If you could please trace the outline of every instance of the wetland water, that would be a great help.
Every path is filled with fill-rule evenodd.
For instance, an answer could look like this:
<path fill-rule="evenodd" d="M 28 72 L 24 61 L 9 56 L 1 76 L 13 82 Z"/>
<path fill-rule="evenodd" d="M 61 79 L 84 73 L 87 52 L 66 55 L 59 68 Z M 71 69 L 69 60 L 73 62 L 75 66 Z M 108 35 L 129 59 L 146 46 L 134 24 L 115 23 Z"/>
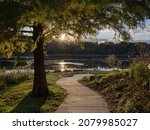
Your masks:
<path fill-rule="evenodd" d="M 45 57 L 45 65 L 47 70 L 63 71 L 68 70 L 86 70 L 95 69 L 102 70 L 106 70 L 108 69 L 108 65 L 105 62 L 105 58 L 108 56 L 96 55 L 81 55 L 75 56 L 71 55 L 55 55 L 51 56 L 52 55 Z M 18 59 L 20 60 L 16 60 L 15 58 L 8 59 L 10 60 L 4 59 L 0 59 L 0 68 L 12 69 L 17 66 L 18 68 L 18 66 L 22 66 L 22 69 L 24 66 L 28 66 L 29 68 L 33 68 L 34 64 L 33 61 L 33 57 L 31 56 L 22 56 Z M 118 56 L 119 60 L 123 61 L 122 62 L 122 67 L 124 68 L 128 68 L 128 67 L 131 62 L 126 56 Z M 17 65 L 16 64 L 17 61 Z"/>

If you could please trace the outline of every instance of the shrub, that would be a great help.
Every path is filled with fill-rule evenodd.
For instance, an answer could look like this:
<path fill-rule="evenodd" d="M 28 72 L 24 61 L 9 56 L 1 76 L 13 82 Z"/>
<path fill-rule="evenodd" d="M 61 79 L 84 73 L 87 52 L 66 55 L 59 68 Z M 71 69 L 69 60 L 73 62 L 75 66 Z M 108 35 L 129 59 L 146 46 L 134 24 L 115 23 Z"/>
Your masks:
<path fill-rule="evenodd" d="M 126 85 L 127 87 L 127 84 L 125 80 L 124 79 L 120 79 L 120 81 L 112 85 L 112 90 L 114 91 L 118 91 L 122 90 Z"/>
<path fill-rule="evenodd" d="M 6 79 L 6 84 L 17 84 L 21 82 L 29 79 L 30 78 L 30 74 L 27 72 L 12 72 L 7 74 L 6 73 L 5 81 Z"/>
<path fill-rule="evenodd" d="M 140 63 L 137 63 L 131 66 L 130 71 L 130 76 L 135 79 L 136 82 L 140 84 L 146 82 L 148 82 L 150 79 L 150 68 L 149 70 L 148 65 L 143 62 L 138 62 Z"/>
<path fill-rule="evenodd" d="M 105 74 L 98 74 L 95 76 L 91 76 L 90 79 L 90 84 L 96 85 L 97 84 L 101 83 L 101 79 L 103 78 Z"/>
<path fill-rule="evenodd" d="M 90 76 L 90 81 L 93 81 L 95 78 L 95 76 Z"/>
<path fill-rule="evenodd" d="M 96 78 L 100 79 L 107 74 L 98 74 L 97 73 Z"/>
<path fill-rule="evenodd" d="M 118 60 L 117 56 L 115 54 L 111 54 L 113 55 L 110 55 L 107 57 L 105 62 L 107 63 L 110 68 L 120 67 L 122 63 L 120 62 L 122 61 Z"/>
<path fill-rule="evenodd" d="M 90 77 L 84 76 L 86 77 L 84 77 L 81 79 L 79 79 L 79 82 L 84 83 L 84 84 L 90 82 Z"/>

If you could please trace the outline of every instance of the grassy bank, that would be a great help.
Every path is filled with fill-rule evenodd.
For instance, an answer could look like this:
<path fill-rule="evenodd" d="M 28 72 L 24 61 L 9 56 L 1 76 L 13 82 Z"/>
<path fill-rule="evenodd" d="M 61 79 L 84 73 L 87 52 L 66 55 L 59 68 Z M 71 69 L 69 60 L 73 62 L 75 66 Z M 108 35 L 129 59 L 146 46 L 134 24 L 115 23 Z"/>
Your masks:
<path fill-rule="evenodd" d="M 25 112 L 33 113 L 38 112 L 36 113 L 43 112 L 54 112 L 61 103 L 62 103 L 66 93 L 65 92 L 63 89 L 56 85 L 56 80 L 60 79 L 59 78 L 58 74 L 54 73 L 48 73 L 47 75 L 47 79 L 50 92 L 50 96 L 45 99 L 46 98 L 33 98 L 31 95 L 32 86 L 33 78 L 32 76 L 28 79 L 16 84 L 10 84 L 5 86 L 5 89 L 1 90 L 0 93 L 0 112 Z"/>
<path fill-rule="evenodd" d="M 71 77 L 75 74 L 95 74 L 104 73 L 105 74 L 110 72 L 98 70 L 76 70 L 74 71 L 69 71 L 61 72 L 60 75 L 62 77 Z"/>
<path fill-rule="evenodd" d="M 130 77 L 130 73 L 129 71 L 127 72 L 124 71 L 120 72 L 111 72 L 106 74 L 102 73 L 100 73 L 94 76 L 88 77 L 84 77 L 80 82 L 85 85 L 96 91 L 104 97 L 108 103 L 110 111 L 113 112 L 150 112 L 150 90 L 142 83 L 137 82 L 131 75 Z M 144 73 L 141 74 L 144 75 Z"/>

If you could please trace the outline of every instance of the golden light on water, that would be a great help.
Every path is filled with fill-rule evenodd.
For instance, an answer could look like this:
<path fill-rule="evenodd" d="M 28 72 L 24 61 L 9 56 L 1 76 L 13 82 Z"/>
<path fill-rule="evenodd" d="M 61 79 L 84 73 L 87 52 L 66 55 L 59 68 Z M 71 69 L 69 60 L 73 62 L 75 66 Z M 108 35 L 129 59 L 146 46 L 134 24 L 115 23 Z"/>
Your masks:
<path fill-rule="evenodd" d="M 71 66 L 83 66 L 85 64 L 81 63 L 73 62 L 62 61 L 64 60 L 60 61 L 59 64 L 58 62 L 61 72 L 68 70 L 66 71 L 72 71 L 76 68 L 68 67 Z"/>
<path fill-rule="evenodd" d="M 65 71 L 65 63 L 66 62 L 63 61 L 59 62 L 61 72 Z"/>
<path fill-rule="evenodd" d="M 64 65 L 67 64 L 63 61 L 59 62 L 60 65 Z"/>

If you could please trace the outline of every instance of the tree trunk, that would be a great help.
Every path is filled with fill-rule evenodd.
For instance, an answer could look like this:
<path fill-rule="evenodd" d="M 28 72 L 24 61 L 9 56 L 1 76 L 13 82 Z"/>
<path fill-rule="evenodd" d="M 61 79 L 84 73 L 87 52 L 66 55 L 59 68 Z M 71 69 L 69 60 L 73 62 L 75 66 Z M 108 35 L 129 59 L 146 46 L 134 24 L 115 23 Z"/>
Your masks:
<path fill-rule="evenodd" d="M 33 30 L 33 39 L 37 46 L 35 50 L 34 51 L 34 80 L 32 94 L 34 96 L 43 97 L 47 97 L 48 93 L 49 93 L 47 83 L 45 70 L 44 59 L 43 47 L 44 41 L 44 37 L 42 36 L 43 32 L 43 27 L 39 22 L 38 24 L 34 23 Z"/>

